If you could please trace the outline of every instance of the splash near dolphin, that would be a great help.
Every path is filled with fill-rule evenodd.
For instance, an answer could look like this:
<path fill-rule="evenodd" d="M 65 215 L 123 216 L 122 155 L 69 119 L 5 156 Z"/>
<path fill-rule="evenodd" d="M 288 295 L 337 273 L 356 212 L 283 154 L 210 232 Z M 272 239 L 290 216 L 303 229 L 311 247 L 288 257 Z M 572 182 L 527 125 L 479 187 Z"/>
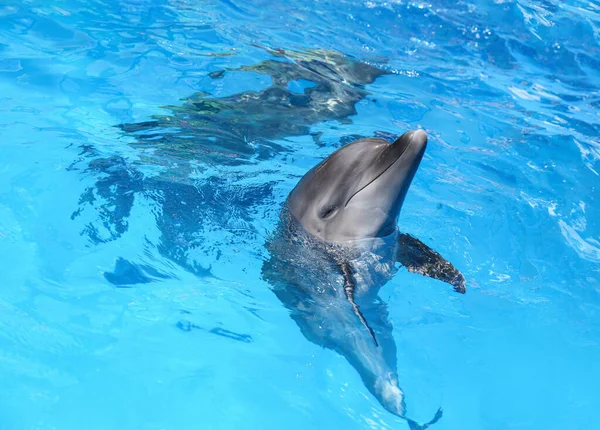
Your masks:
<path fill-rule="evenodd" d="M 395 263 L 399 262 L 411 272 L 421 274 L 451 284 L 458 293 L 466 293 L 466 281 L 462 274 L 438 253 L 414 237 L 398 231 L 397 222 L 405 197 L 425 151 L 428 137 L 423 130 L 406 132 L 392 144 L 377 138 L 361 139 L 339 149 L 304 175 L 289 195 L 282 211 L 280 224 L 266 245 L 271 256 L 263 265 L 263 275 L 308 340 L 318 345 L 338 352 L 358 371 L 366 387 L 385 409 L 407 421 L 412 429 L 425 429 L 441 418 L 441 408 L 429 423 L 420 425 L 407 417 L 404 396 L 397 373 L 396 347 L 385 304 L 378 296 L 379 289 L 396 273 Z"/>

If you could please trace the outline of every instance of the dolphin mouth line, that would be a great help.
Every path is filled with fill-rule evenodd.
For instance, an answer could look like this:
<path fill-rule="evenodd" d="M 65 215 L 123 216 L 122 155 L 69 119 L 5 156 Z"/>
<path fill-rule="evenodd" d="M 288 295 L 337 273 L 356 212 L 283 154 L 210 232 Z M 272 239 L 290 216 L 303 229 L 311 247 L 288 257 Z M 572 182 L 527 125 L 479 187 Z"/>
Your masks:
<path fill-rule="evenodd" d="M 362 187 L 353 193 L 348 199 L 344 205 L 345 209 L 349 203 L 352 199 L 356 195 L 374 182 L 381 176 L 391 168 L 402 156 L 406 151 L 411 144 L 412 142 L 412 136 L 411 139 L 404 149 L 403 150 L 393 162 L 375 177 L 370 181 Z M 391 143 L 390 146 L 392 145 Z"/>

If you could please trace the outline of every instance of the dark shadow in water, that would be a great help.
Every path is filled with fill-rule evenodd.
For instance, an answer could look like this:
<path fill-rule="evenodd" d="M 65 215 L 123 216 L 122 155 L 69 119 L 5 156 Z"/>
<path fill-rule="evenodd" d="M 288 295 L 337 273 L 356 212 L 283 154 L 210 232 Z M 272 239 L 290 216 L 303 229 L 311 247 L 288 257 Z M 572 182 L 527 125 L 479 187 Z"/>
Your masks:
<path fill-rule="evenodd" d="M 171 276 L 162 273 L 151 266 L 147 265 L 140 265 L 134 264 L 123 258 L 119 257 L 116 262 L 114 271 L 105 273 L 104 276 L 107 281 L 118 287 L 127 287 L 138 284 L 150 283 L 155 281 L 158 279 L 169 279 Z"/>
<path fill-rule="evenodd" d="M 224 229 L 240 240 L 255 240 L 258 233 L 253 223 L 257 206 L 267 203 L 273 198 L 273 187 L 278 179 L 262 184 L 242 184 L 251 173 L 243 174 L 232 169 L 231 174 L 208 176 L 201 180 L 189 178 L 193 172 L 204 169 L 207 165 L 234 166 L 266 159 L 290 151 L 274 142 L 290 136 L 308 135 L 313 125 L 326 121 L 337 120 L 346 123 L 355 112 L 355 104 L 368 95 L 364 87 L 388 72 L 330 51 L 315 50 L 302 53 L 282 50 L 272 50 L 273 59 L 235 69 L 220 70 L 209 75 L 214 79 L 219 79 L 229 72 L 262 74 L 270 77 L 271 85 L 260 91 L 247 91 L 218 99 L 200 92 L 184 100 L 182 106 L 167 106 L 171 114 L 154 116 L 149 121 L 119 125 L 125 136 L 133 137 L 138 158 L 134 164 L 119 156 L 101 158 L 93 147 L 82 147 L 81 157 L 88 164 L 84 172 L 98 178 L 80 197 L 78 209 L 72 214 L 72 219 L 81 218 L 88 220 L 82 232 L 94 245 L 116 240 L 128 231 L 131 214 L 135 204 L 141 201 L 152 210 L 160 236 L 159 253 L 198 276 L 210 276 L 210 268 L 200 264 L 189 255 L 191 251 L 214 254 L 219 259 L 219 250 L 207 248 L 206 239 L 206 229 Z M 137 266 L 119 260 L 107 279 L 114 284 L 146 283 L 149 273 L 142 273 Z M 157 167 L 160 173 L 151 177 L 141 173 Z M 76 162 L 70 169 L 78 169 Z"/>
<path fill-rule="evenodd" d="M 88 188 L 81 196 L 78 210 L 72 214 L 72 219 L 82 216 L 85 209 L 93 211 L 97 219 L 87 224 L 82 232 L 95 244 L 103 243 L 119 239 L 128 229 L 129 218 L 136 198 L 144 200 L 146 205 L 151 207 L 159 237 L 157 248 L 160 254 L 198 276 L 211 276 L 210 267 L 204 267 L 189 257 L 190 252 L 198 248 L 205 252 L 211 251 L 219 258 L 218 249 L 209 249 L 205 237 L 208 229 L 220 228 L 235 233 L 238 240 L 254 240 L 256 233 L 252 223 L 256 206 L 269 200 L 272 196 L 273 183 L 237 185 L 245 176 L 235 173 L 227 177 L 211 176 L 192 184 L 171 181 L 162 177 L 145 178 L 121 157 L 112 157 L 90 161 L 88 171 L 101 176 L 92 187 Z M 144 273 L 159 277 L 149 271 L 149 266 L 136 266 L 120 257 L 114 270 L 104 276 L 114 285 L 129 285 L 148 282 Z M 160 275 L 165 278 L 170 276 Z"/>
<path fill-rule="evenodd" d="M 96 210 L 99 218 L 94 222 L 88 223 L 84 229 L 83 233 L 88 236 L 95 245 L 116 239 L 128 230 L 128 221 L 134 201 L 135 194 L 143 191 L 143 175 L 133 167 L 128 165 L 122 157 L 111 157 L 109 158 L 96 158 L 91 160 L 86 171 L 94 173 L 98 178 L 93 187 L 89 187 L 80 197 L 78 210 L 73 213 L 70 218 L 74 219 L 80 215 L 87 206 Z M 105 231 L 104 235 L 101 230 Z"/>
<path fill-rule="evenodd" d="M 215 327 L 211 329 L 206 329 L 200 326 L 194 324 L 186 320 L 182 320 L 177 323 L 177 326 L 180 330 L 188 332 L 196 329 L 206 331 L 212 334 L 224 337 L 234 340 L 246 343 L 254 342 L 252 336 L 248 334 L 238 333 L 219 327 Z"/>

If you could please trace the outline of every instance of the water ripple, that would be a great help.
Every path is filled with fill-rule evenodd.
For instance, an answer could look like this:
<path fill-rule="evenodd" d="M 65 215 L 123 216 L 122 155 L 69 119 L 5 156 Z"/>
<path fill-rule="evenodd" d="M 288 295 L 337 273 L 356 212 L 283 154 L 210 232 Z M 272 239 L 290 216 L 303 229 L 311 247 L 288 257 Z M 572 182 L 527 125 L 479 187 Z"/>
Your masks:
<path fill-rule="evenodd" d="M 281 204 L 300 176 L 335 148 L 361 137 L 377 135 L 390 139 L 408 128 L 424 127 L 430 137 L 428 149 L 403 210 L 401 228 L 427 241 L 464 271 L 473 292 L 466 301 L 453 300 L 425 281 L 400 272 L 388 289 L 407 391 L 445 393 L 448 428 L 567 428 L 599 420 L 587 403 L 594 398 L 600 321 L 600 206 L 597 201 L 600 166 L 600 6 L 587 0 L 463 0 L 451 3 L 440 0 L 292 0 L 287 2 L 226 0 L 82 0 L 31 2 L 8 0 L 0 5 L 0 127 L 3 159 L 0 186 L 0 253 L 5 264 L 0 302 L 0 364 L 6 388 L 10 428 L 50 428 L 74 420 L 68 399 L 92 398 L 103 418 L 82 407 L 80 413 L 98 418 L 98 428 L 135 427 L 128 405 L 133 398 L 149 412 L 148 423 L 173 422 L 160 411 L 184 411 L 181 423 L 202 421 L 227 427 L 240 426 L 233 417 L 272 416 L 294 426 L 274 410 L 301 410 L 298 427 L 394 427 L 396 422 L 367 402 L 360 382 L 331 356 L 307 346 L 260 277 L 264 239 L 276 222 Z M 217 401 L 197 401 L 206 391 L 230 398 L 236 386 L 235 414 L 220 408 Z M 409 405 L 415 416 L 428 416 L 438 399 Z M 312 364 L 318 361 L 336 373 L 325 382 Z M 111 381 L 126 393 L 117 399 L 105 383 Z"/>

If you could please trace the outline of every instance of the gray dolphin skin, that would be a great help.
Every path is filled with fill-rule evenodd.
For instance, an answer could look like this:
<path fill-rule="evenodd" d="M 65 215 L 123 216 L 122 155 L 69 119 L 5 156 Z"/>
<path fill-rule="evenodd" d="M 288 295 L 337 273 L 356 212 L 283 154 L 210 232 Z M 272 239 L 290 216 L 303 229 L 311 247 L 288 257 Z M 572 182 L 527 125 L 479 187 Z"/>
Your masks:
<path fill-rule="evenodd" d="M 264 264 L 262 274 L 308 340 L 318 345 L 338 352 L 357 370 L 367 388 L 386 410 L 407 421 L 411 429 L 425 429 L 441 418 L 442 412 L 440 408 L 430 422 L 420 425 L 407 417 L 404 396 L 397 373 L 396 347 L 386 305 L 378 296 L 379 289 L 397 272 L 397 262 L 410 271 L 440 280 L 453 286 L 456 292 L 464 293 L 466 281 L 462 274 L 439 254 L 412 236 L 398 231 L 397 222 L 404 200 L 427 146 L 427 133 L 421 129 L 407 132 L 391 144 L 382 139 L 368 138 L 355 141 L 339 149 L 307 173 L 290 193 L 282 210 L 279 225 L 266 244 L 270 255 Z"/>

